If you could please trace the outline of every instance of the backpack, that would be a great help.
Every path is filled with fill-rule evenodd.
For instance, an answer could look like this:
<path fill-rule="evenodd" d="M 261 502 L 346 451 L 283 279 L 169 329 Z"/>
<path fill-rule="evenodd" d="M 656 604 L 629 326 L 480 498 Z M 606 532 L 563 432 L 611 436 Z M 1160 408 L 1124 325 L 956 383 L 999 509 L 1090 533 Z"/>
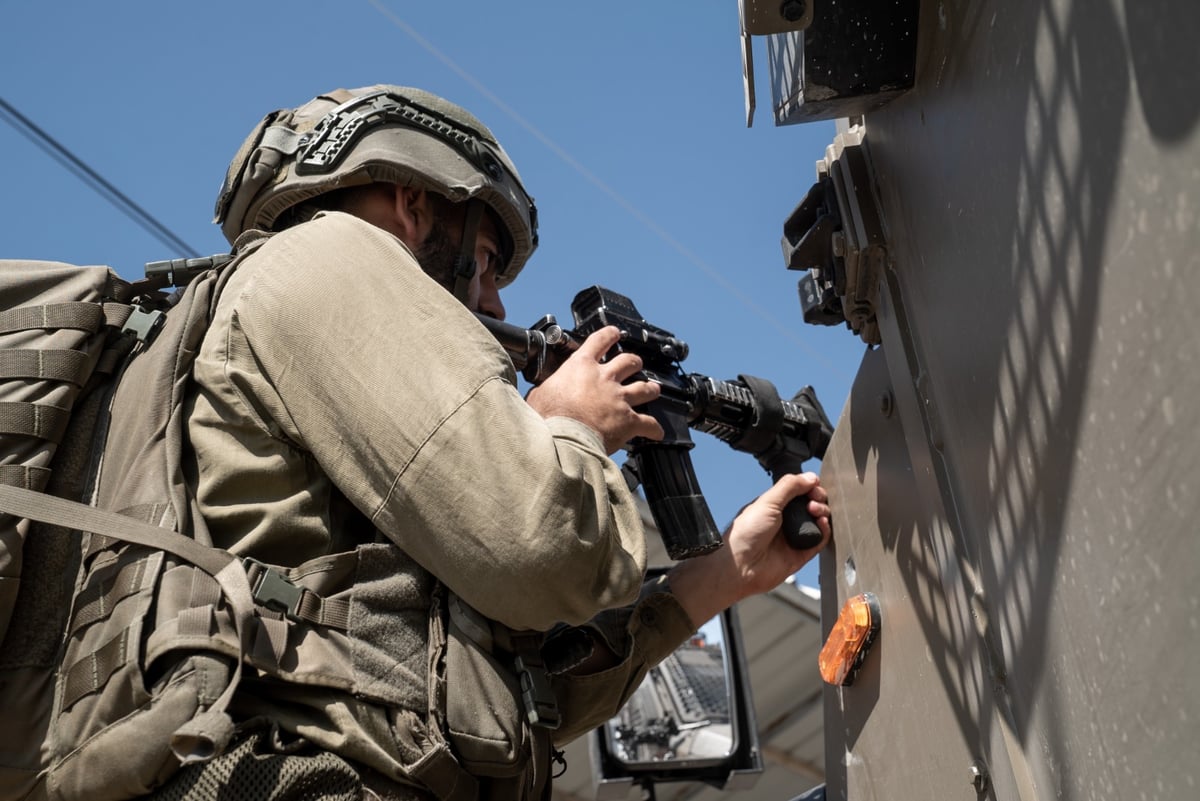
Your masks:
<path fill-rule="evenodd" d="M 241 675 L 240 654 L 197 653 L 174 661 L 149 687 L 143 677 L 126 677 L 131 655 L 141 650 L 140 628 L 160 596 L 154 582 L 172 555 L 212 577 L 211 602 L 229 610 L 234 640 L 246 654 L 255 601 L 241 560 L 189 538 L 190 515 L 180 468 L 183 432 L 180 408 L 193 357 L 205 333 L 225 270 L 208 270 L 170 298 L 159 290 L 172 280 L 124 281 L 106 267 L 82 267 L 52 262 L 0 261 L 0 711 L 0 799 L 128 796 L 144 793 L 181 765 L 220 753 L 233 729 L 225 710 Z M 137 398 L 137 437 L 121 432 L 128 442 L 108 443 L 113 398 L 120 391 Z M 130 736 L 159 740 L 169 748 L 129 749 Z M 102 464 L 120 489 L 103 491 L 98 480 Z"/>
<path fill-rule="evenodd" d="M 497 787 L 523 784 L 531 736 L 520 712 L 521 689 L 484 646 L 462 633 L 437 581 L 393 544 L 370 542 L 290 568 L 272 566 L 213 547 L 183 473 L 187 394 L 193 365 L 223 289 L 239 262 L 266 238 L 239 240 L 232 262 L 197 271 L 182 291 L 167 297 L 159 290 L 176 282 L 169 262 L 165 280 L 126 283 L 106 268 L 0 260 L 0 672 L 0 800 L 117 801 L 152 793 L 193 767 L 242 750 L 228 708 L 244 675 L 336 692 L 404 719 L 403 734 L 371 730 L 390 750 L 379 750 L 390 772 L 451 801 L 478 797 L 478 773 Z M 396 622 L 401 616 L 427 634 L 426 649 L 410 649 Z M 448 704 L 447 687 L 478 684 L 481 702 Z"/>

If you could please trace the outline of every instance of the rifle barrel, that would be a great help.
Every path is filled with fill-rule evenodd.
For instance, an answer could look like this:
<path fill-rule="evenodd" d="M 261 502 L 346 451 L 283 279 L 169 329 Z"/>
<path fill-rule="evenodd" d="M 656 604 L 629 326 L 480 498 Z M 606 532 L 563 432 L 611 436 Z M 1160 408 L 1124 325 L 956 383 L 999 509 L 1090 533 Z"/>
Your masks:
<path fill-rule="evenodd" d="M 545 346 L 545 337 L 539 332 L 492 318 L 485 315 L 477 314 L 477 318 L 497 340 L 510 356 L 516 369 L 523 370 L 530 360 L 541 354 Z"/>

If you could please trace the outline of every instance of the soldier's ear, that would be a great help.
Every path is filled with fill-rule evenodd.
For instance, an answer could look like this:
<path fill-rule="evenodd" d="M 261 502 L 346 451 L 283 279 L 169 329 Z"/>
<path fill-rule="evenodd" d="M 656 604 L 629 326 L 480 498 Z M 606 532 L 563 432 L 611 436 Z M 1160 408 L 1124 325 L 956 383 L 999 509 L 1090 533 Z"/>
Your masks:
<path fill-rule="evenodd" d="M 394 188 L 393 207 L 393 221 L 396 227 L 396 233 L 409 247 L 415 249 L 424 242 L 432 226 L 432 211 L 426 190 L 397 184 Z"/>

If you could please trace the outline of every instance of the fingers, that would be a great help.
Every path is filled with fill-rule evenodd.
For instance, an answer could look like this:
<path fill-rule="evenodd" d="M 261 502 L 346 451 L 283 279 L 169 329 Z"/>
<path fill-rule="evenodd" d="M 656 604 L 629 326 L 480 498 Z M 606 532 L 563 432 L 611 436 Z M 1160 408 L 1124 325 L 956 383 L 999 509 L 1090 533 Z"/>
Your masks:
<path fill-rule="evenodd" d="M 635 353 L 619 353 L 604 361 L 607 355 L 620 340 L 621 332 L 616 326 L 606 326 L 589 335 L 579 350 L 579 355 L 595 360 L 606 378 L 620 385 L 617 396 L 629 406 L 632 417 L 623 429 L 627 435 L 623 442 L 636 436 L 658 441 L 664 437 L 662 425 L 652 416 L 635 409 L 650 403 L 661 396 L 661 387 L 658 383 L 644 380 L 628 381 L 643 368 L 643 359 Z"/>
<path fill-rule="evenodd" d="M 637 354 L 626 352 L 616 354 L 605 362 L 606 356 L 620 340 L 621 334 L 619 329 L 614 326 L 607 326 L 590 334 L 578 350 L 584 355 L 605 366 L 610 376 L 618 382 L 622 382 L 634 375 L 643 368 L 643 360 Z"/>
<path fill-rule="evenodd" d="M 819 480 L 816 474 L 809 472 L 798 474 L 785 474 L 760 496 L 764 501 L 780 509 L 793 499 L 811 493 L 817 493 L 811 497 L 815 500 L 819 500 L 822 504 L 829 498 L 823 487 L 820 487 Z"/>
<path fill-rule="evenodd" d="M 633 353 L 625 352 L 616 354 L 605 363 L 604 358 L 621 339 L 621 331 L 616 326 L 606 326 L 590 334 L 579 348 L 579 352 L 591 358 L 597 362 L 604 362 L 618 381 L 623 381 L 639 371 L 643 365 L 641 357 Z"/>
<path fill-rule="evenodd" d="M 823 549 L 828 543 L 832 535 L 832 525 L 829 507 L 810 501 L 808 510 L 821 533 L 822 537 L 819 543 L 811 549 L 815 553 Z"/>
<path fill-rule="evenodd" d="M 634 407 L 648 403 L 658 398 L 661 394 L 661 387 L 658 383 L 647 381 L 640 381 L 622 385 L 621 393 L 623 398 L 629 405 Z"/>
<path fill-rule="evenodd" d="M 807 497 L 807 507 L 809 512 L 823 530 L 820 520 L 824 519 L 827 524 L 831 514 L 827 493 L 819 484 L 819 478 L 811 472 L 800 474 L 787 474 L 783 476 L 749 505 L 743 509 L 740 515 L 756 508 L 760 512 L 764 512 L 778 522 L 782 517 L 784 508 L 793 500 Z"/>
<path fill-rule="evenodd" d="M 664 438 L 665 433 L 660 423 L 654 418 L 647 414 L 637 414 L 637 423 L 634 427 L 632 436 L 637 436 L 656 441 Z"/>
<path fill-rule="evenodd" d="M 788 474 L 783 476 L 769 489 L 759 499 L 780 512 L 786 505 L 794 499 L 806 497 L 807 510 L 823 535 L 821 544 L 814 550 L 820 550 L 828 540 L 832 533 L 831 518 L 831 509 L 828 503 L 829 497 L 825 488 L 820 485 L 818 476 L 810 472 L 799 474 Z"/>
<path fill-rule="evenodd" d="M 579 348 L 577 353 L 585 354 L 599 363 L 611 348 L 620 340 L 620 330 L 615 326 L 607 326 L 594 332 L 587 337 Z"/>
<path fill-rule="evenodd" d="M 736 583 L 739 598 L 766 591 L 793 574 L 825 547 L 832 536 L 827 495 L 821 487 L 815 473 L 785 474 L 737 515 L 726 538 L 729 547 L 727 555 L 732 561 L 737 576 Z M 800 550 L 793 548 L 781 526 L 797 524 L 784 512 L 789 503 L 800 499 L 807 503 L 822 534 L 820 542 L 812 547 Z"/>

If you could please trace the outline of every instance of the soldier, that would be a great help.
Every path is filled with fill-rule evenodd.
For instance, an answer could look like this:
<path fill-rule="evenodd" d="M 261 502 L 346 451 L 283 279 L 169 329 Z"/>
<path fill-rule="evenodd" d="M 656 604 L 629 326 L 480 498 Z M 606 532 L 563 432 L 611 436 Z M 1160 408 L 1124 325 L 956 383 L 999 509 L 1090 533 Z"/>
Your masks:
<path fill-rule="evenodd" d="M 781 508 L 803 494 L 828 540 L 826 495 L 813 474 L 786 476 L 738 515 L 721 550 L 676 565 L 665 578 L 645 583 L 645 536 L 635 499 L 610 455 L 633 437 L 661 438 L 659 423 L 637 408 L 658 396 L 657 384 L 630 380 L 641 364 L 631 353 L 601 361 L 619 337 L 614 327 L 595 332 L 554 375 L 522 399 L 508 355 L 470 312 L 504 318 L 499 291 L 514 280 L 537 245 L 536 210 L 508 156 L 485 126 L 462 108 L 418 89 L 377 86 L 331 92 L 296 109 L 270 113 L 249 137 L 230 166 L 215 217 L 241 258 L 222 291 L 196 363 L 189 399 L 184 471 L 211 543 L 263 563 L 259 575 L 338 574 L 329 596 L 350 598 L 331 633 L 281 635 L 264 648 L 275 667 L 244 679 L 232 708 L 239 729 L 223 757 L 184 768 L 157 793 L 160 798 L 212 798 L 233 784 L 238 798 L 546 799 L 555 747 L 609 719 L 649 669 L 722 608 L 780 583 L 820 550 L 793 552 L 779 534 Z"/>

